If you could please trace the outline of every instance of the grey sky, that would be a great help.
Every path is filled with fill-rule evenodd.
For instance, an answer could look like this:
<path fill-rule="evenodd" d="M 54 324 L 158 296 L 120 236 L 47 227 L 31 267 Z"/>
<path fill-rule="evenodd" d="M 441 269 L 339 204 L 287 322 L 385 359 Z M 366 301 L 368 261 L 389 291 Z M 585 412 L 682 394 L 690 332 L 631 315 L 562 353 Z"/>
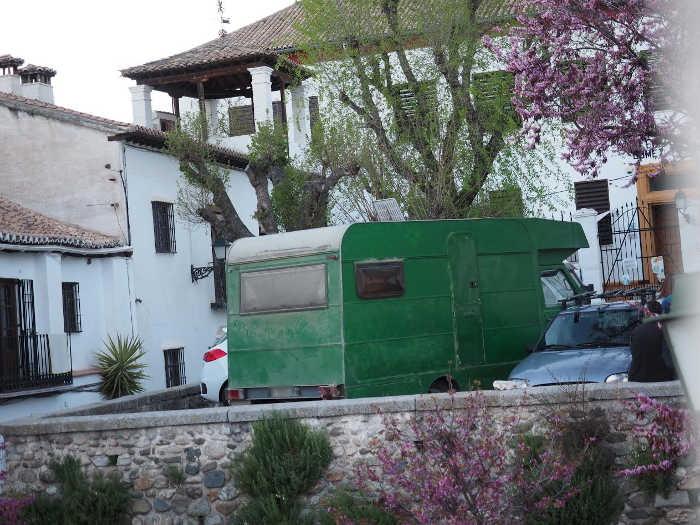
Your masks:
<path fill-rule="evenodd" d="M 128 87 L 133 81 L 121 78 L 118 70 L 177 53 L 217 37 L 219 26 L 216 0 L 25 0 L 21 1 L 3 1 L 0 28 L 0 55 L 7 53 L 24 58 L 26 63 L 52 67 L 58 72 L 53 82 L 56 104 L 90 113 L 127 122 L 131 120 L 131 108 Z M 224 0 L 225 12 L 232 22 L 226 27 L 228 31 L 241 27 L 291 4 L 294 0 Z M 170 110 L 169 97 L 159 94 L 154 94 L 154 109 Z"/>

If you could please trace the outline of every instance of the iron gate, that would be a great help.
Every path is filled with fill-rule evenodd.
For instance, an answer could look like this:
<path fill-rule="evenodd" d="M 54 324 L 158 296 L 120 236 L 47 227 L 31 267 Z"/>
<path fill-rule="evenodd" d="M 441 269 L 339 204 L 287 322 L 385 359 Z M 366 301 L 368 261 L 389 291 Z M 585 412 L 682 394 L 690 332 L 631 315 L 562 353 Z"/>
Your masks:
<path fill-rule="evenodd" d="M 680 270 L 679 251 L 675 249 L 679 244 L 678 225 L 656 225 L 653 217 L 654 209 L 634 202 L 610 211 L 611 236 L 607 239 L 611 242 L 600 246 L 604 289 L 623 288 L 632 288 L 640 286 L 652 286 L 659 287 L 661 283 L 652 270 L 651 258 L 657 256 L 663 256 L 667 276 Z"/>

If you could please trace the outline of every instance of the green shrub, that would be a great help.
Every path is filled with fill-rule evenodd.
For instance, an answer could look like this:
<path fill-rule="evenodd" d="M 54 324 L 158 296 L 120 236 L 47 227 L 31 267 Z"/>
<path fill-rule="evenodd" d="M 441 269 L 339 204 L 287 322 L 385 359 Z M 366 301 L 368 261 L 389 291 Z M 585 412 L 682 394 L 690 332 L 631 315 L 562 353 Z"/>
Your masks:
<path fill-rule="evenodd" d="M 543 510 L 538 516 L 529 516 L 526 522 L 530 525 L 551 525 L 570 524 L 607 525 L 618 522 L 618 518 L 624 507 L 624 501 L 614 476 L 614 456 L 608 451 L 599 446 L 594 446 L 585 453 L 571 481 L 570 488 L 575 491 L 573 496 L 568 500 L 563 508 L 550 508 Z"/>
<path fill-rule="evenodd" d="M 568 487 L 553 486 L 544 488 L 547 492 L 560 493 L 563 488 L 572 495 L 566 499 L 563 507 L 550 506 L 535 515 L 528 516 L 526 521 L 528 525 L 552 525 L 567 524 L 606 525 L 617 522 L 618 518 L 624 507 L 624 502 L 615 477 L 614 453 L 603 446 L 604 440 L 610 433 L 610 426 L 604 412 L 580 410 L 577 414 L 559 419 L 555 426 L 557 435 L 555 452 L 572 461 L 576 468 Z M 535 456 L 542 452 L 543 442 L 536 436 L 529 436 L 524 441 Z"/>
<path fill-rule="evenodd" d="M 237 486 L 249 499 L 249 503 L 238 513 L 238 523 L 254 524 L 295 523 L 293 519 L 302 519 L 299 504 L 300 498 L 317 484 L 332 459 L 332 450 L 326 432 L 314 430 L 296 420 L 290 420 L 278 414 L 253 424 L 252 445 L 234 462 L 233 473 Z"/>
<path fill-rule="evenodd" d="M 350 523 L 360 525 L 397 525 L 399 520 L 375 502 L 361 496 L 345 490 L 338 490 L 328 501 L 324 502 L 324 510 L 319 515 L 319 525 L 335 525 L 338 523 Z"/>
<path fill-rule="evenodd" d="M 40 495 L 22 513 L 23 522 L 27 525 L 42 525 L 50 523 L 57 525 L 115 525 L 121 523 L 128 512 L 130 501 L 129 489 L 123 485 L 116 474 L 108 477 L 98 474 L 91 479 L 87 478 L 76 458 L 68 456 L 59 461 L 52 461 L 49 465 L 54 474 L 60 491 L 56 496 Z"/>
<path fill-rule="evenodd" d="M 285 507 L 281 507 L 277 498 L 273 494 L 268 496 L 253 498 L 238 511 L 232 522 L 235 525 L 313 525 L 314 521 L 313 516 L 304 512 L 302 506 L 299 501 Z"/>
<path fill-rule="evenodd" d="M 116 335 L 116 342 L 110 335 L 105 343 L 105 350 L 96 354 L 98 368 L 102 379 L 100 387 L 100 392 L 109 399 L 114 399 L 122 396 L 134 394 L 143 391 L 142 381 L 149 376 L 144 372 L 146 364 L 138 361 L 145 356 L 141 339 L 137 336 L 126 336 Z"/>
<path fill-rule="evenodd" d="M 636 476 L 635 480 L 640 490 L 650 495 L 660 494 L 667 498 L 674 486 L 674 475 L 675 469 L 669 469 L 667 470 L 653 470 L 643 474 Z M 632 469 L 640 465 L 652 465 L 658 462 L 658 458 L 654 457 L 648 444 L 637 444 L 630 454 L 628 464 L 628 468 Z"/>

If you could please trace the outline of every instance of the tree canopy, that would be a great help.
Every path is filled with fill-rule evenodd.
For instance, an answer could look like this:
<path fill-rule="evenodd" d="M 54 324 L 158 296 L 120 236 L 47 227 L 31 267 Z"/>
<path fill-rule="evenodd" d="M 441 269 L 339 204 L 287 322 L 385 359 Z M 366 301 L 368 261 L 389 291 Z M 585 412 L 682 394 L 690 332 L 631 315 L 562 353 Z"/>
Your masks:
<path fill-rule="evenodd" d="M 505 42 L 486 37 L 486 44 L 507 63 L 507 69 L 515 75 L 514 92 L 515 108 L 524 121 L 524 130 L 532 147 L 538 142 L 543 123 L 548 119 L 558 119 L 566 123 L 566 160 L 582 174 L 595 176 L 612 150 L 639 159 L 652 155 L 664 159 L 685 155 L 678 140 L 679 124 L 686 119 L 683 109 L 674 96 L 672 86 L 681 83 L 680 68 L 671 58 L 671 52 L 683 36 L 673 21 L 677 16 L 672 0 L 525 0 L 519 4 L 516 23 L 509 31 Z"/>

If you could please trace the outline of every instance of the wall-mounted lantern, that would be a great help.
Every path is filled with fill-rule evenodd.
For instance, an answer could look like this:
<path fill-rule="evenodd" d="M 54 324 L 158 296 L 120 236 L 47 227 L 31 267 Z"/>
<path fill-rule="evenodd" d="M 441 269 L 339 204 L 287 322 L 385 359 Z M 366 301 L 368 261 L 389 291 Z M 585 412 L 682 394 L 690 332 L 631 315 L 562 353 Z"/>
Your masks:
<path fill-rule="evenodd" d="M 198 267 L 191 265 L 191 278 L 193 283 L 194 283 L 209 276 L 213 272 L 217 261 L 222 261 L 226 259 L 227 251 L 230 245 L 227 241 L 221 240 L 216 240 L 213 244 L 213 252 L 215 261 L 206 266 Z"/>

